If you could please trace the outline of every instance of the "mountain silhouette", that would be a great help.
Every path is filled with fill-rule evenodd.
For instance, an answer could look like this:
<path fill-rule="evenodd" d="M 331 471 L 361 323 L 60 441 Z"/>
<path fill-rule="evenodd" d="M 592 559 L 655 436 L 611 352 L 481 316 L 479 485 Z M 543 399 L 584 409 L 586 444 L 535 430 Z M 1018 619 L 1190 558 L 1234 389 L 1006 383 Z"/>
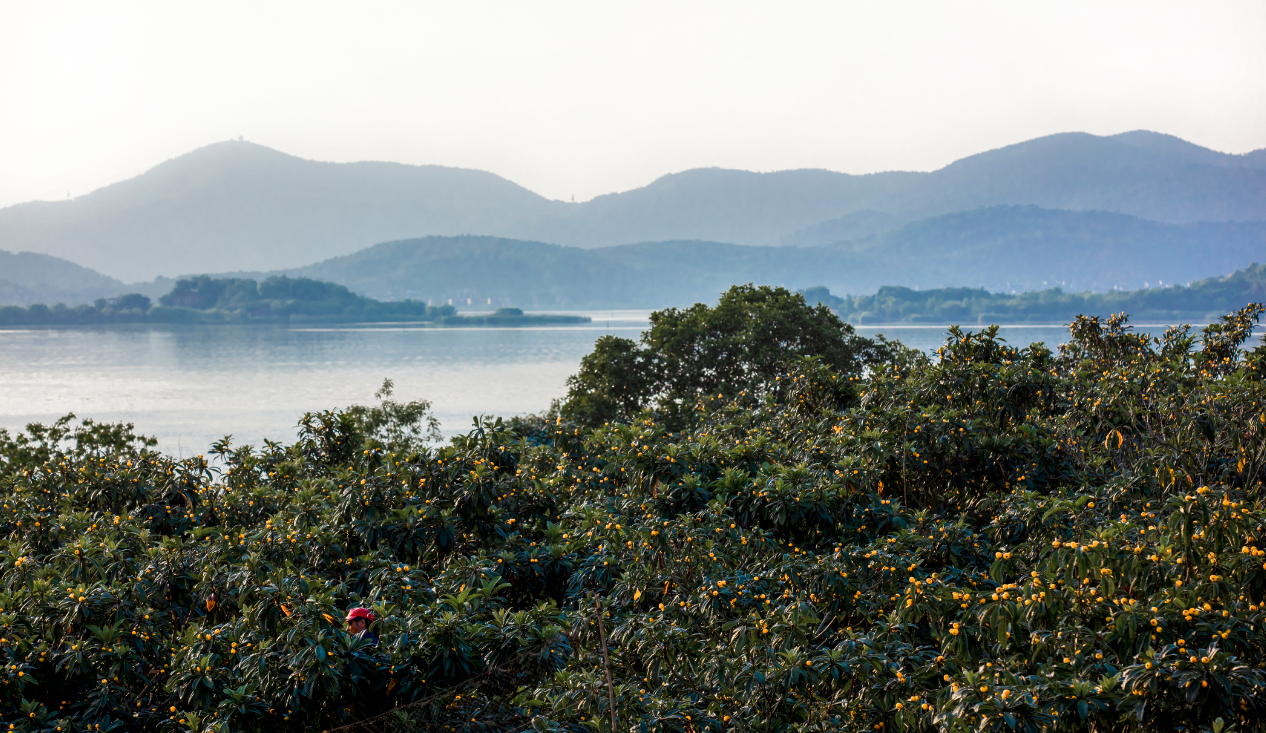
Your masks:
<path fill-rule="evenodd" d="M 49 304 L 60 302 L 74 305 L 93 301 L 103 297 L 109 298 L 129 291 L 129 287 L 120 281 L 69 261 L 47 255 L 28 252 L 13 253 L 0 250 L 0 305 L 26 305 L 38 302 Z"/>
<path fill-rule="evenodd" d="M 248 142 L 219 142 L 166 162 L 141 175 L 69 201 L 25 203 L 0 209 L 0 249 L 37 252 L 63 257 L 120 279 L 134 280 L 196 272 L 288 269 L 355 252 L 375 243 L 431 235 L 477 234 L 591 248 L 646 241 L 705 240 L 747 245 L 790 244 L 812 246 L 882 234 L 919 219 L 1001 205 L 1116 213 L 1169 224 L 1266 220 L 1266 150 L 1238 156 L 1218 153 L 1167 135 L 1140 131 L 1105 137 L 1079 133 L 1053 135 L 970 156 L 931 173 L 899 172 L 853 175 L 815 169 L 763 173 L 718 169 L 696 169 L 664 176 L 644 187 L 575 204 L 550 200 L 491 173 L 465 169 L 372 162 L 342 164 L 308 161 Z"/>
<path fill-rule="evenodd" d="M 537 217 L 562 204 L 548 200 L 493 174 L 465 169 L 372 162 L 338 164 L 309 161 L 248 142 L 231 141 L 210 145 L 163 163 L 137 177 L 105 187 L 71 201 L 33 202 L 0 209 L 0 249 L 33 251 L 60 256 L 123 279 L 140 280 L 157 276 L 238 268 L 269 269 L 291 267 L 353 251 L 377 242 L 419 234 L 459 234 Z"/>
<path fill-rule="evenodd" d="M 1069 292 L 1155 287 L 1230 273 L 1266 255 L 1266 222 L 1160 223 L 1120 214 L 1050 210 L 1033 207 L 998 206 L 934 217 L 854 241 L 814 247 L 753 246 L 694 240 L 654 242 L 585 249 L 537 242 L 478 236 L 432 237 L 384 243 L 348 255 L 280 273 L 338 282 L 361 294 L 384 300 L 416 299 L 462 306 L 512 306 L 546 308 L 654 308 L 709 302 L 731 284 L 750 282 L 799 288 L 825 284 L 834 293 L 869 294 L 885 284 L 913 287 L 973 286 L 996 292 L 1027 291 L 1059 287 Z"/>
<path fill-rule="evenodd" d="M 1266 256 L 1266 222 L 1207 222 L 1168 225 L 1123 214 L 1044 209 L 1032 206 L 995 206 L 923 219 L 890 230 L 820 246 L 754 246 L 696 240 L 650 242 L 589 249 L 490 236 L 436 236 L 383 243 L 303 267 L 271 271 L 233 271 L 219 276 L 261 279 L 280 274 L 334 282 L 381 301 L 413 299 L 465 307 L 513 306 L 543 308 L 654 308 L 708 301 L 734 283 L 751 282 L 801 288 L 824 284 L 836 293 L 865 294 L 887 285 L 923 288 L 970 286 L 997 292 L 1020 292 L 1059 287 L 1067 292 L 1133 290 L 1224 275 Z M 0 253 L 0 269 L 17 282 L 0 283 L 0 303 L 65 302 L 69 305 L 130 292 L 157 298 L 175 285 L 169 278 L 129 285 L 48 255 Z M 854 222 L 859 232 L 876 220 L 869 213 Z"/>

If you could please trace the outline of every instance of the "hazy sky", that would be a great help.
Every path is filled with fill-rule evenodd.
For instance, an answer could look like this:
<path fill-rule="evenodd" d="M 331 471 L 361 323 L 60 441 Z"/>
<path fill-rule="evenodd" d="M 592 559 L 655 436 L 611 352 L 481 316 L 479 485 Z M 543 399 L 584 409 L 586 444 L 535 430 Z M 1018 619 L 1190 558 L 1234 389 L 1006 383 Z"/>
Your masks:
<path fill-rule="evenodd" d="M 763 2 L 471 0 L 431 2 L 97 2 L 0 0 L 0 204 L 79 195 L 211 142 L 239 137 L 307 158 L 337 161 L 372 159 L 469 167 L 492 171 L 550 197 L 581 199 L 643 185 L 663 174 L 704 165 L 763 170 L 815 167 L 851 172 L 934 169 L 962 156 L 1054 132 L 1078 130 L 1107 135 L 1139 128 L 1167 132 L 1218 150 L 1239 153 L 1266 146 L 1266 2 L 972 1 Z"/>

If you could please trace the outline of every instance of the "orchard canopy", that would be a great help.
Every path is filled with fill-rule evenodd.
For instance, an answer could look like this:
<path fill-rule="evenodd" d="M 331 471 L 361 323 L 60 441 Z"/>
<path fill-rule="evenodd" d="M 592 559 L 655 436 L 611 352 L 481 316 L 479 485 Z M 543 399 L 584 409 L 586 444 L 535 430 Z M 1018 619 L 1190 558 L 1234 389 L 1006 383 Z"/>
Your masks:
<path fill-rule="evenodd" d="M 828 311 L 780 288 L 732 288 L 716 306 L 659 312 L 640 341 L 602 339 L 549 416 L 476 421 L 470 433 L 438 441 L 425 403 L 396 403 L 387 384 L 378 405 L 305 415 L 294 444 L 215 445 L 212 458 L 174 459 L 126 426 L 67 420 L 0 435 L 0 731 L 364 731 L 393 730 L 702 731 L 1254 731 L 1266 726 L 1266 510 L 1261 482 L 1266 471 L 1266 350 L 1248 342 L 1262 308 L 1254 304 L 1202 330 L 1172 329 L 1155 339 L 1133 333 L 1124 317 L 1075 319 L 1064 347 L 1007 344 L 992 327 L 972 334 L 955 328 L 931 359 L 888 341 L 863 339 Z M 355 606 L 372 607 L 379 644 L 347 633 L 343 616 Z"/>

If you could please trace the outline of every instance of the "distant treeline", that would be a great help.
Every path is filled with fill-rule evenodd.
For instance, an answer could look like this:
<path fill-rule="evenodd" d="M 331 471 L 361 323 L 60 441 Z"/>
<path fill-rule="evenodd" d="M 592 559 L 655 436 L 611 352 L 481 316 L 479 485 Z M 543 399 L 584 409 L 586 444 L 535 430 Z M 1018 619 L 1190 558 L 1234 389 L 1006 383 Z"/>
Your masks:
<path fill-rule="evenodd" d="M 504 308 L 489 316 L 462 317 L 452 305 L 432 306 L 413 300 L 385 302 L 357 295 L 344 286 L 315 279 L 274 276 L 260 282 L 243 278 L 215 278 L 201 276 L 179 280 L 172 291 L 160 297 L 158 305 L 142 294 L 130 294 L 73 307 L 62 304 L 0 307 L 0 326 L 37 326 L 142 323 L 202 324 L 227 323 L 432 322 L 443 325 L 502 325 L 549 322 L 586 322 L 588 318 L 572 316 L 528 316 L 516 308 Z"/>
<path fill-rule="evenodd" d="M 1266 266 L 1255 263 L 1226 277 L 1199 280 L 1189 285 L 1103 293 L 1066 293 L 1058 288 L 1012 295 L 971 288 L 945 288 L 917 291 L 906 287 L 884 286 L 872 295 L 838 297 L 821 285 L 802 291 L 809 302 L 819 302 L 832 308 L 844 319 L 854 324 L 912 322 L 959 324 L 1066 322 L 1078 315 L 1103 315 L 1126 312 L 1137 322 L 1155 321 L 1170 322 L 1190 320 L 1210 321 L 1246 302 L 1266 301 Z"/>

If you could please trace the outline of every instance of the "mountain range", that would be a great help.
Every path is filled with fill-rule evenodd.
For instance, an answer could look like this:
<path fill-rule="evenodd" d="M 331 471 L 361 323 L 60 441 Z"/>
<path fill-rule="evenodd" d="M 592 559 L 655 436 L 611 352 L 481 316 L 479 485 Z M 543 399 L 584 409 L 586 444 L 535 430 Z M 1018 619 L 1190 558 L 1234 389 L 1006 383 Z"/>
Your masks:
<path fill-rule="evenodd" d="M 935 217 L 851 242 L 810 247 L 752 246 L 698 240 L 654 242 L 589 249 L 491 237 L 431 237 L 380 244 L 355 253 L 279 273 L 337 282 L 379 300 L 417 299 L 459 305 L 553 308 L 653 308 L 709 301 L 733 283 L 777 284 L 796 289 L 824 284 L 837 293 L 867 293 L 882 284 L 922 288 L 969 285 L 997 292 L 1019 292 L 1057 287 L 1070 291 L 1150 288 L 1223 275 L 1266 258 L 1266 222 L 1240 223 L 1163 224 L 1118 214 L 1046 210 L 1036 207 L 1001 206 Z"/>
<path fill-rule="evenodd" d="M 1121 214 L 1044 209 L 1031 206 L 998 206 L 934 217 L 841 243 L 811 246 L 754 246 L 696 240 L 654 242 L 587 249 L 489 236 L 435 236 L 383 243 L 306 266 L 269 271 L 232 271 L 218 275 L 262 280 L 274 275 L 305 277 L 341 284 L 364 296 L 386 301 L 410 299 L 462 306 L 552 308 L 652 308 L 706 301 L 736 282 L 775 284 L 798 289 L 821 285 L 839 293 L 867 294 L 880 285 L 927 288 L 968 286 L 1006 293 L 1061 288 L 1069 292 L 1151 288 L 1222 275 L 1266 258 L 1266 222 L 1213 222 L 1166 224 Z M 25 253 L 0 258 L 0 266 L 21 262 L 30 279 L 38 268 L 39 282 L 8 294 L 0 283 L 0 303 L 83 302 L 106 295 L 137 291 L 154 299 L 172 287 L 170 278 L 131 286 L 52 256 Z"/>
<path fill-rule="evenodd" d="M 1241 250 L 1263 251 L 1260 224 L 1266 217 L 1266 150 L 1229 156 L 1159 133 L 1140 131 L 1105 137 L 1076 133 L 1053 135 L 964 158 L 936 171 L 852 175 L 817 169 L 765 173 L 703 168 L 664 176 L 644 187 L 575 204 L 550 200 L 489 172 L 380 162 L 330 163 L 305 160 L 247 142 L 219 142 L 166 162 L 139 176 L 68 201 L 24 203 L 0 209 L 0 249 L 57 256 L 121 281 L 223 271 L 289 271 L 358 252 L 378 243 L 429 236 L 481 235 L 587 249 L 602 248 L 618 261 L 628 252 L 673 249 L 625 250 L 615 245 L 696 240 L 746 246 L 788 246 L 825 258 L 817 269 L 836 267 L 844 274 L 830 285 L 853 292 L 905 281 L 995 286 L 1022 280 L 1075 281 L 1101 290 L 1153 276 L 1178 282 L 1228 272 L 1263 256 L 1240 257 Z M 1202 262 L 1201 247 L 1232 263 L 1218 272 L 1173 272 L 1144 262 L 1130 268 L 1118 259 Z M 761 255 L 726 249 L 724 257 L 763 262 Z M 5 269 L 0 276 L 16 288 L 30 287 Z M 951 260 L 981 266 L 946 269 L 934 263 Z M 1050 267 L 1019 271 L 1036 258 Z M 800 263 L 805 256 L 784 251 L 779 257 Z M 1067 263 L 1070 247 L 1085 254 Z"/>

